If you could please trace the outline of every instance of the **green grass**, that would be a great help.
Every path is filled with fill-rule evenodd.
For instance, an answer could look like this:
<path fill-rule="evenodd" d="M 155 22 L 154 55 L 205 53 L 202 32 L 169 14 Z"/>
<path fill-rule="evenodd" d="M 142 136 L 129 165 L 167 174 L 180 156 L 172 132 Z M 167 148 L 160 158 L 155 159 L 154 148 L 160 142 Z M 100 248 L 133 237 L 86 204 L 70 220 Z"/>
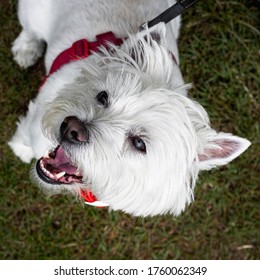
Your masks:
<path fill-rule="evenodd" d="M 181 67 L 186 81 L 194 83 L 190 95 L 207 108 L 212 124 L 216 129 L 234 133 L 252 140 L 251 148 L 231 164 L 218 170 L 202 173 L 196 188 L 196 200 L 178 219 L 168 216 L 149 218 L 133 218 L 120 212 L 115 212 L 83 206 L 65 196 L 45 197 L 38 188 L 31 183 L 28 174 L 31 167 L 20 162 L 12 153 L 6 144 L 14 132 L 18 116 L 25 113 L 29 100 L 35 96 L 44 72 L 42 60 L 28 70 L 21 71 L 12 59 L 10 51 L 11 44 L 21 30 L 16 15 L 16 1 L 2 0 L 0 4 L 0 100 L 1 104 L 0 121 L 0 259 L 260 259 L 259 246 L 259 188 L 260 184 L 259 155 L 259 118 L 260 69 L 259 62 L 260 33 L 257 27 L 259 12 L 252 5 L 252 1 L 212 1 L 209 5 L 208 1 L 201 1 L 184 15 L 179 47 L 181 60 Z"/>

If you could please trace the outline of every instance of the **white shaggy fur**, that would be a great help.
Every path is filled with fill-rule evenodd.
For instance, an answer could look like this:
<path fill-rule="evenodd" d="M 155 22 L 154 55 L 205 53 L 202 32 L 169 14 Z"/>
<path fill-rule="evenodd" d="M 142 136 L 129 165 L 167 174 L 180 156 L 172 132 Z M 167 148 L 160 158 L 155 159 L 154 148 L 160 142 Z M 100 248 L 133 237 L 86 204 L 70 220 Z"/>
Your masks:
<path fill-rule="evenodd" d="M 175 1 L 139 0 L 91 0 L 87 1 L 81 0 L 64 2 L 60 0 L 44 0 L 40 1 L 24 0 L 19 2 L 19 16 L 23 29 L 12 48 L 15 59 L 21 67 L 29 67 L 42 53 L 43 40 L 48 44 L 45 59 L 47 74 L 55 57 L 77 40 L 84 38 L 94 42 L 97 34 L 112 31 L 117 37 L 128 38 L 121 47 L 112 46 L 113 51 L 109 51 L 104 48 L 85 59 L 67 64 L 50 76 L 40 91 L 36 99 L 30 103 L 26 117 L 21 119 L 16 132 L 9 144 L 17 156 L 27 163 L 34 158 L 40 158 L 44 152 L 59 144 L 61 123 L 67 116 L 75 116 L 90 127 L 90 142 L 86 145 L 62 145 L 71 160 L 83 174 L 83 183 L 76 183 L 72 185 L 51 185 L 42 182 L 34 171 L 34 176 L 39 185 L 53 193 L 66 190 L 76 194 L 82 189 L 89 189 L 101 200 L 109 204 L 112 210 L 122 210 L 133 215 L 144 216 L 170 213 L 177 216 L 193 199 L 193 192 L 199 171 L 206 170 L 228 163 L 248 148 L 250 144 L 248 140 L 213 130 L 210 126 L 207 114 L 203 107 L 186 95 L 190 85 L 185 85 L 178 65 L 171 59 L 170 51 L 179 62 L 177 46 L 180 19 L 176 18 L 169 25 L 160 24 L 151 29 L 138 33 L 138 26 L 162 12 Z M 146 154 L 134 149 L 129 140 L 128 134 L 141 136 L 146 145 Z M 105 108 L 97 104 L 95 96 L 104 89 L 109 95 L 109 107 Z"/>

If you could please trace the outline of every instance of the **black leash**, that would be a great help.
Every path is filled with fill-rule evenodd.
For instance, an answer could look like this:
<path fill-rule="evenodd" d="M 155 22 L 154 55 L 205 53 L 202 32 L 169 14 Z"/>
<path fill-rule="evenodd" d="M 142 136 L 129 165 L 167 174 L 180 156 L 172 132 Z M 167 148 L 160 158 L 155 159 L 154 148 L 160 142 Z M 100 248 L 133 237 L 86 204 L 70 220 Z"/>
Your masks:
<path fill-rule="evenodd" d="M 161 22 L 167 23 L 173 19 L 178 16 L 184 11 L 190 7 L 198 1 L 199 0 L 181 0 L 169 8 L 158 16 L 152 20 L 144 23 L 139 27 L 140 32 L 148 27 L 149 28 Z"/>

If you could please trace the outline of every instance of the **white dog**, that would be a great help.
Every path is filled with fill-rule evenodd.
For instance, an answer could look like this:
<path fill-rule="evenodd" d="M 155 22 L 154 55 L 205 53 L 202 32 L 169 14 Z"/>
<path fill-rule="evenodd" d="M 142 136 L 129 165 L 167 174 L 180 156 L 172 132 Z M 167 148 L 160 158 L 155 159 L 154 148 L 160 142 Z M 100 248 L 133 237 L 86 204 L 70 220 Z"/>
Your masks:
<path fill-rule="evenodd" d="M 114 210 L 119 210 L 138 216 L 144 216 L 170 213 L 177 216 L 193 199 L 194 186 L 200 170 L 206 170 L 226 164 L 246 150 L 250 144 L 248 140 L 214 130 L 210 126 L 207 114 L 203 107 L 187 96 L 187 91 L 191 86 L 184 83 L 178 64 L 179 60 L 176 42 L 180 25 L 179 16 L 166 25 L 162 23 L 138 33 L 138 28 L 142 23 L 156 17 L 176 1 L 140 0 L 75 0 L 71 1 L 55 0 L 20 0 L 19 5 L 19 17 L 23 30 L 14 43 L 12 50 L 16 61 L 23 68 L 31 66 L 42 55 L 45 41 L 47 45 L 45 64 L 47 76 L 35 100 L 30 102 L 27 116 L 20 119 L 17 130 L 9 144 L 17 156 L 27 164 L 34 158 L 38 159 L 33 176 L 39 185 L 52 193 L 68 191 L 76 195 L 80 194 L 90 203 L 94 201 L 94 205 L 107 205 Z"/>

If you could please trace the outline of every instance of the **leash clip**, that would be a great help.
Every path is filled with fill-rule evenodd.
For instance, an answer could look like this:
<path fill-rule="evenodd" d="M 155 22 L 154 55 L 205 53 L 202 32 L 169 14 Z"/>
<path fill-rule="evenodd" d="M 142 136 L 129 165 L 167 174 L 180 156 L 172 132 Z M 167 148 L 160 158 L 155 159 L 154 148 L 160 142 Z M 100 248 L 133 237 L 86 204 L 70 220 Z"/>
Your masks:
<path fill-rule="evenodd" d="M 150 22 L 146 21 L 140 25 L 138 29 L 139 31 L 140 32 L 145 30 L 149 28 L 148 25 L 148 23 Z"/>
<path fill-rule="evenodd" d="M 139 31 L 142 31 L 151 27 L 161 22 L 164 22 L 165 24 L 172 20 L 178 16 L 197 2 L 199 0 L 181 0 L 177 2 L 172 6 L 168 8 L 168 9 L 152 20 L 144 22 L 140 27 L 139 25 Z"/>

